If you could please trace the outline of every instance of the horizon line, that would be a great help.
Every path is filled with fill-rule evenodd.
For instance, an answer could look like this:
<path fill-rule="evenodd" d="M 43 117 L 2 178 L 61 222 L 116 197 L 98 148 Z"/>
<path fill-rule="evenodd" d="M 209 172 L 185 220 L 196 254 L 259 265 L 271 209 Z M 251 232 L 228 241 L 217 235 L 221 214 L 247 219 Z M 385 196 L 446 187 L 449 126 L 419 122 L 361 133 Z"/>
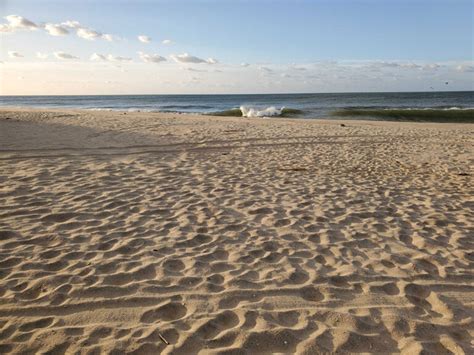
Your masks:
<path fill-rule="evenodd" d="M 474 89 L 470 90 L 434 90 L 426 91 L 422 90 L 416 91 L 369 91 L 325 92 L 304 92 L 290 93 L 292 92 L 284 93 L 215 93 L 217 94 L 209 93 L 199 94 L 193 93 L 189 94 L 185 93 L 181 94 L 83 94 L 43 95 L 34 94 L 26 95 L 15 94 L 11 95 L 6 95 L 0 94 L 0 97 L 59 97 L 57 96 L 66 97 L 93 96 L 231 96 L 262 95 L 311 95 L 326 94 L 330 95 L 337 94 L 379 94 L 402 93 L 433 93 L 470 92 L 474 93 Z"/>

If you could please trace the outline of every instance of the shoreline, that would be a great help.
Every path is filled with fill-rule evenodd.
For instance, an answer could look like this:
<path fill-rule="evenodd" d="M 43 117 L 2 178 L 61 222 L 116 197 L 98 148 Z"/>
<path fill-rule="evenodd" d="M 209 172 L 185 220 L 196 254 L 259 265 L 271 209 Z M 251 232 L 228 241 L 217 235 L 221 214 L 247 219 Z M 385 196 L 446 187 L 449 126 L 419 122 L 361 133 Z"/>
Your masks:
<path fill-rule="evenodd" d="M 1 349 L 16 353 L 47 351 L 92 351 L 179 354 L 236 352 L 325 353 L 351 352 L 406 353 L 437 352 L 468 353 L 471 346 L 474 292 L 471 230 L 473 226 L 474 125 L 467 123 L 445 123 L 277 118 L 264 119 L 155 113 L 50 109 L 1 109 L 0 114 L 0 247 L 2 259 L 0 321 Z"/>
<path fill-rule="evenodd" d="M 201 113 L 195 113 L 163 111 L 134 111 L 115 109 L 90 109 L 68 108 L 49 108 L 18 106 L 0 106 L 0 112 L 3 116 L 7 112 L 15 113 L 20 112 L 72 112 L 78 114 L 97 113 L 100 115 L 101 113 L 118 114 L 145 116 L 153 116 L 158 119 L 161 118 L 167 118 L 176 116 L 181 117 L 185 117 L 206 119 L 208 118 L 230 120 L 247 120 L 251 122 L 265 121 L 286 122 L 286 121 L 315 122 L 322 124 L 326 123 L 330 124 L 351 123 L 355 124 L 359 123 L 366 124 L 371 124 L 371 123 L 384 125 L 385 123 L 389 124 L 400 125 L 420 124 L 445 126 L 448 125 L 467 125 L 474 124 L 474 122 L 416 121 L 406 121 L 384 120 L 356 118 L 332 118 L 314 117 L 310 118 L 304 117 L 280 117 L 276 116 L 262 117 L 251 117 L 223 116 Z"/>
<path fill-rule="evenodd" d="M 3 106 L 48 109 L 52 107 L 59 109 L 82 109 L 104 111 L 131 112 L 135 111 L 164 113 L 232 116 L 294 118 L 310 119 L 317 118 L 331 120 L 335 118 L 340 119 L 380 121 L 414 122 L 474 123 L 473 91 L 453 92 L 431 92 L 403 93 L 404 92 L 379 93 L 288 94 L 274 95 L 147 95 L 104 95 L 46 96 L 4 97 Z"/>

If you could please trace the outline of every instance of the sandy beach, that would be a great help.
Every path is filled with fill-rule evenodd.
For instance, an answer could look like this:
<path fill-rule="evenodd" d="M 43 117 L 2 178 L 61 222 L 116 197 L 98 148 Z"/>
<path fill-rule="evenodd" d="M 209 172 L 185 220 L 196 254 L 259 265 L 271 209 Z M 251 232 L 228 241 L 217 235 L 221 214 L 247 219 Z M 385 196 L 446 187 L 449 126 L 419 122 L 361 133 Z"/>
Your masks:
<path fill-rule="evenodd" d="M 474 124 L 404 123 L 396 122 L 226 118 L 165 113 L 15 109 L 1 108 L 0 121 L 0 353 L 135 354 L 400 353 L 472 354 L 474 329 L 474 187 Z"/>

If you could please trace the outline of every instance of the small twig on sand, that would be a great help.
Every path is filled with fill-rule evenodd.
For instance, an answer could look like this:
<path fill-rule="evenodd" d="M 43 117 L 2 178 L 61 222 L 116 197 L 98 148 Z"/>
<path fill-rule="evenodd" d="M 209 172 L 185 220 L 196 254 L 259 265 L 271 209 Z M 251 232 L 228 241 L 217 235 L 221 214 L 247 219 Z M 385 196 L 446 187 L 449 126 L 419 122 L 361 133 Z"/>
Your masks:
<path fill-rule="evenodd" d="M 309 169 L 302 167 L 295 167 L 291 168 L 278 168 L 279 171 L 306 171 Z"/>
<path fill-rule="evenodd" d="M 158 333 L 158 334 L 160 338 L 166 345 L 170 345 L 170 343 L 160 334 L 162 333 Z"/>

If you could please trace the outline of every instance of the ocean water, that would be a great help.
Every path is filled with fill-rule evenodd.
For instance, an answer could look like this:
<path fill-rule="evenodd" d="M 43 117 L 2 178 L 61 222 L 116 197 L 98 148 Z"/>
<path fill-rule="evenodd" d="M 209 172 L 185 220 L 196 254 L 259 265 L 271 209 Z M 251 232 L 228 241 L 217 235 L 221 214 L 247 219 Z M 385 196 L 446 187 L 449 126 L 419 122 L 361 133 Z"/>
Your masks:
<path fill-rule="evenodd" d="M 474 121 L 474 91 L 462 92 L 427 92 L 405 93 L 354 93 L 316 94 L 273 94 L 251 95 L 146 95 L 68 96 L 0 96 L 0 106 L 48 108 L 72 108 L 98 110 L 112 110 L 217 114 L 227 116 L 265 117 L 276 116 L 310 118 L 358 118 L 387 120 Z"/>

